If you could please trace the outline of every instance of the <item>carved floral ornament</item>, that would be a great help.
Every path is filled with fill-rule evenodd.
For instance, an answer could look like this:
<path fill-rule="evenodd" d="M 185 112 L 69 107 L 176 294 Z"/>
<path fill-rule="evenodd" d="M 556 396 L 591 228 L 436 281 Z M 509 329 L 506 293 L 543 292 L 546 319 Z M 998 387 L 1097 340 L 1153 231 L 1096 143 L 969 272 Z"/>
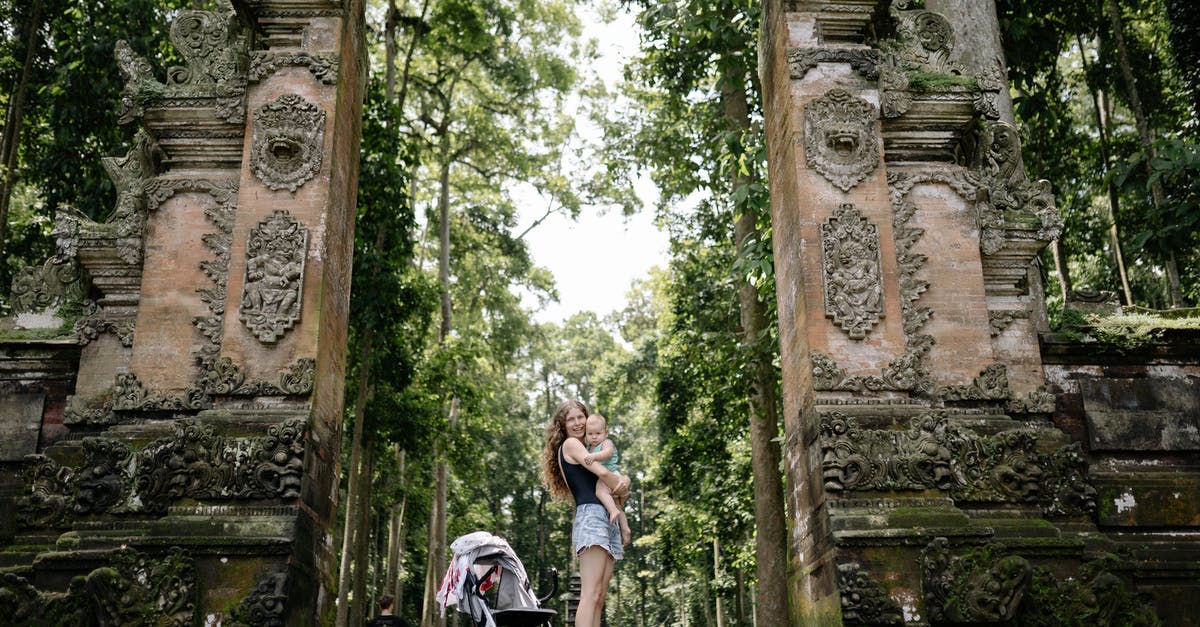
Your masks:
<path fill-rule="evenodd" d="M 875 107 L 865 100 L 855 96 L 845 89 L 835 88 L 805 106 L 805 152 L 808 165 L 841 190 L 846 193 L 872 173 L 879 163 L 878 141 L 875 130 L 875 122 L 878 116 Z"/>
<path fill-rule="evenodd" d="M 286 211 L 278 209 L 251 230 L 247 247 L 245 278 L 239 318 L 262 343 L 272 344 L 299 321 L 301 313 L 301 297 L 307 241 L 307 229 Z"/>
<path fill-rule="evenodd" d="M 272 190 L 288 189 L 293 192 L 319 172 L 322 164 L 322 156 L 326 111 L 296 94 L 284 94 L 274 101 L 263 105 L 253 115 L 252 143 L 250 159 L 250 165 L 256 177 Z"/>
<path fill-rule="evenodd" d="M 883 316 L 883 287 L 878 231 L 853 204 L 841 204 L 821 226 L 821 240 L 825 309 L 825 314 L 854 340 L 862 340 Z"/>

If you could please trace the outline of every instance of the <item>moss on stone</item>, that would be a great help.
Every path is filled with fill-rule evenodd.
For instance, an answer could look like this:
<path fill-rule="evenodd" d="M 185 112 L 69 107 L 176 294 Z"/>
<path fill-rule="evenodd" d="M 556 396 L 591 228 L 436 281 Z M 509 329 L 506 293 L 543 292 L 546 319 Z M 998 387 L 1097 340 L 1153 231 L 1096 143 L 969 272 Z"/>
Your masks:
<path fill-rule="evenodd" d="M 926 93 L 961 89 L 978 90 L 978 80 L 974 77 L 950 74 L 915 71 L 910 71 L 907 75 L 910 90 L 919 93 Z"/>

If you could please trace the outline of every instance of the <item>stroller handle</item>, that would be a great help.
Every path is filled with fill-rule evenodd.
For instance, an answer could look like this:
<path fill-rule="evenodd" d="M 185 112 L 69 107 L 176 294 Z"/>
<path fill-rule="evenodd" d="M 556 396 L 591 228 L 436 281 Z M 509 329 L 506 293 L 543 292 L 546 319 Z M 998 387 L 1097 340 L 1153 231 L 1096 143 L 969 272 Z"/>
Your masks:
<path fill-rule="evenodd" d="M 551 567 L 549 573 L 551 580 L 551 588 L 550 592 L 538 598 L 539 605 L 543 605 L 550 599 L 557 594 L 559 585 L 558 576 L 558 572 L 556 567 Z"/>

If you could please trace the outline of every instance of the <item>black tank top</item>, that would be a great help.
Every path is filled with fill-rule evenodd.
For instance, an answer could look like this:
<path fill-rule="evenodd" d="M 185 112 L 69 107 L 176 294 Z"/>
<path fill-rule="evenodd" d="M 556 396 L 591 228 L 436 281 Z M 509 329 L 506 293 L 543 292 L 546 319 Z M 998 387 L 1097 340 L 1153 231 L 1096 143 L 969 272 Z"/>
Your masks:
<path fill-rule="evenodd" d="M 598 477 L 587 470 L 581 465 L 568 462 L 565 458 L 562 445 L 559 449 L 559 459 L 561 463 L 564 477 L 577 506 L 585 504 L 601 504 L 596 495 L 596 485 Z"/>

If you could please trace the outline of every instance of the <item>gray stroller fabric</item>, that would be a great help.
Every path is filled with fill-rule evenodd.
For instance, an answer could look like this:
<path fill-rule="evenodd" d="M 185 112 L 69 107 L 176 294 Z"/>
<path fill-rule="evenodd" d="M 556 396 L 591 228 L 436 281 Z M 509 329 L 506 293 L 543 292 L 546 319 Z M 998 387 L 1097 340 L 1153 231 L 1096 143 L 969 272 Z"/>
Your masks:
<path fill-rule="evenodd" d="M 531 589 L 524 566 L 513 550 L 504 539 L 487 532 L 478 531 L 458 537 L 450 546 L 453 557 L 436 597 L 444 616 L 446 607 L 457 604 L 460 611 L 470 615 L 475 624 L 496 627 L 491 614 L 491 609 L 538 608 L 538 601 Z M 485 599 L 475 593 L 475 587 L 493 564 L 499 564 L 502 570 L 499 575 L 496 608 L 489 608 Z"/>

